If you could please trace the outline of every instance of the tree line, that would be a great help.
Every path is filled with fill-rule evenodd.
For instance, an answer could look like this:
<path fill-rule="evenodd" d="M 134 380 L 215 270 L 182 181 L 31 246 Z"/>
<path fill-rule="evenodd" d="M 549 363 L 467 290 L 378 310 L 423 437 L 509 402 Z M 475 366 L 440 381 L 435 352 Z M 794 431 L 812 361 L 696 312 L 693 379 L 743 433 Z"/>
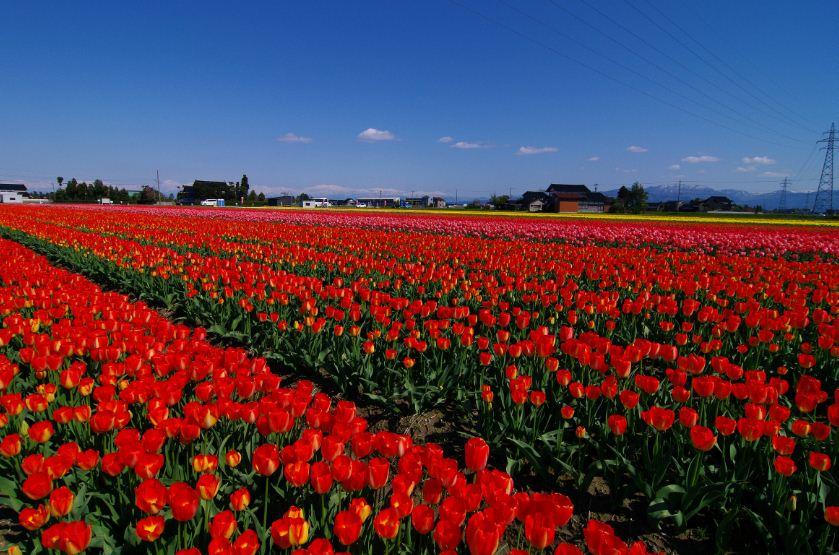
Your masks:
<path fill-rule="evenodd" d="M 191 195 L 184 191 L 180 192 L 177 197 L 179 201 L 194 201 L 198 202 L 208 199 L 224 199 L 226 205 L 260 206 L 266 203 L 265 193 L 258 193 L 250 188 L 247 175 L 243 175 L 240 181 L 234 182 L 223 182 L 195 181 L 191 186 Z"/>
<path fill-rule="evenodd" d="M 90 183 L 84 181 L 80 182 L 74 178 L 67 181 L 65 186 L 64 178 L 60 176 L 55 179 L 58 186 L 56 191 L 44 195 L 56 202 L 72 202 L 89 203 L 98 202 L 102 199 L 108 199 L 115 203 L 126 203 L 154 204 L 159 200 L 172 197 L 163 197 L 153 188 L 149 186 L 143 186 L 138 194 L 129 192 L 127 189 L 104 184 L 101 179 L 97 179 Z"/>

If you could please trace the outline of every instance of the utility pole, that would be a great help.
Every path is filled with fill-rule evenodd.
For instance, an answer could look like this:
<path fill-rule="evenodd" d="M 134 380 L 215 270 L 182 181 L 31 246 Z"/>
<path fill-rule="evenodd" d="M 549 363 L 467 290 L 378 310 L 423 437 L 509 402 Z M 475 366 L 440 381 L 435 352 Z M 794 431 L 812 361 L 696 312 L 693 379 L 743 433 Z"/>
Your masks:
<path fill-rule="evenodd" d="M 786 210 L 787 196 L 789 181 L 788 177 L 785 177 L 781 184 L 780 194 L 778 206 L 778 212 L 783 212 Z"/>
<path fill-rule="evenodd" d="M 682 182 L 681 178 L 678 182 L 677 189 L 676 211 L 679 212 L 681 201 L 680 202 L 681 195 L 681 190 Z"/>
<path fill-rule="evenodd" d="M 826 133 L 826 137 L 817 142 L 826 143 L 825 149 L 825 158 L 817 191 L 812 211 L 813 214 L 823 214 L 832 215 L 834 211 L 833 204 L 834 182 L 833 168 L 835 136 L 835 124 L 831 123 L 830 130 Z"/>
<path fill-rule="evenodd" d="M 455 204 L 458 204 L 458 191 L 456 187 L 455 192 Z"/>

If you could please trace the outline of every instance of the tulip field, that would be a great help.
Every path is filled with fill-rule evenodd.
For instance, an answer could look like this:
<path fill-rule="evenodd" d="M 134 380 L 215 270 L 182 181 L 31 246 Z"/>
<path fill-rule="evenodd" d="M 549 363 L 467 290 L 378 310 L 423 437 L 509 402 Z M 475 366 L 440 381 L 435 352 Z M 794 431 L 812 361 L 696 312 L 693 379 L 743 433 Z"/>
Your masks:
<path fill-rule="evenodd" d="M 284 553 L 641 554 L 679 550 L 668 538 L 699 536 L 697 551 L 831 553 L 839 549 L 839 440 L 839 226 L 810 225 L 532 218 L 447 214 L 53 205 L 0 207 L 0 516 L 14 523 L 0 541 L 8 553 L 104 553 L 229 554 Z M 613 519 L 581 503 L 595 486 L 615 508 L 633 506 L 631 522 Z M 446 440 L 398 424 L 430 415 L 441 417 Z"/>

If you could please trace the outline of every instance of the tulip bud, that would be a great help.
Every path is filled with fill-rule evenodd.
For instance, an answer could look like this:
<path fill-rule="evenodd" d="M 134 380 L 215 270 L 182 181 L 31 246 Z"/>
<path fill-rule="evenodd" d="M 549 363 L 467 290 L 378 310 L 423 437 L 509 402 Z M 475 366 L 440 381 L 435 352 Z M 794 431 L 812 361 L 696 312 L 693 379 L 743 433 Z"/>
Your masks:
<path fill-rule="evenodd" d="M 250 505 L 251 495 L 248 489 L 243 487 L 230 494 L 230 506 L 235 511 L 241 511 L 245 509 Z"/>

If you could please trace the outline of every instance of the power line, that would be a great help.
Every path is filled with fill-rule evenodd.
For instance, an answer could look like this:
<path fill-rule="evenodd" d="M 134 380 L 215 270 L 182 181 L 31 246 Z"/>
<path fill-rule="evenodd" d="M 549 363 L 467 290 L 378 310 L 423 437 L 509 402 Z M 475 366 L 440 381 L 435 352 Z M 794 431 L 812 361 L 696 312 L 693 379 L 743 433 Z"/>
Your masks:
<path fill-rule="evenodd" d="M 805 161 L 798 170 L 798 171 L 793 174 L 794 178 L 794 181 L 798 181 L 805 169 L 809 169 L 808 165 L 813 158 L 818 146 L 818 142 L 817 141 L 813 143 L 813 146 L 808 156 Z"/>
<path fill-rule="evenodd" d="M 569 9 L 553 0 L 547 0 L 550 4 L 566 13 L 575 19 L 624 49 L 643 61 L 669 76 L 703 97 L 733 113 L 735 117 L 722 115 L 731 119 L 744 120 L 764 130 L 797 142 L 809 142 L 777 131 L 767 126 L 721 100 L 709 94 L 704 90 L 694 85 L 655 61 L 586 20 Z M 611 23 L 621 29 L 646 46 L 676 64 L 684 70 L 708 83 L 712 89 L 721 89 L 718 85 L 701 75 L 694 73 L 691 69 L 676 58 L 663 51 L 640 35 L 585 0 L 579 0 L 585 5 Z M 505 5 L 509 5 L 501 0 Z"/>
<path fill-rule="evenodd" d="M 834 203 L 833 199 L 834 193 L 834 179 L 833 168 L 835 137 L 835 125 L 831 122 L 831 126 L 825 138 L 820 140 L 819 143 L 826 143 L 824 148 L 825 152 L 825 157 L 813 207 L 812 213 L 826 214 L 831 215 L 834 213 Z"/>
<path fill-rule="evenodd" d="M 452 3 L 488 22 L 504 29 L 518 36 L 584 68 L 620 85 L 679 111 L 732 132 L 754 140 L 787 148 L 800 148 L 796 146 L 781 143 L 747 133 L 688 109 L 682 107 L 634 85 L 611 75 L 589 64 L 568 55 L 538 39 L 530 36 L 509 25 L 489 16 L 482 12 L 458 0 L 448 0 Z"/>
<path fill-rule="evenodd" d="M 773 85 L 775 88 L 789 96 L 796 96 L 780 83 L 776 81 L 763 70 L 749 60 L 746 60 L 747 64 L 753 71 L 757 71 L 765 79 L 773 80 Z M 764 95 L 802 122 L 812 123 L 810 119 L 801 115 L 787 106 L 765 90 L 759 89 Z M 744 79 L 750 86 L 757 87 L 742 72 L 737 70 L 723 59 L 721 59 L 709 51 L 713 55 L 723 63 L 730 71 Z M 693 17 L 702 23 L 706 28 L 712 32 L 716 32 L 715 27 L 710 24 L 701 15 L 698 11 L 693 10 Z M 813 130 L 812 126 L 808 125 L 808 129 Z M 719 38 L 720 33 L 716 33 Z M 744 59 L 740 57 L 742 63 Z M 705 48 L 701 43 L 701 47 Z M 736 50 L 734 54 L 736 56 Z"/>
<path fill-rule="evenodd" d="M 624 0 L 626 4 L 684 48 L 725 79 L 752 98 L 765 105 L 771 110 L 787 121 L 812 133 L 814 130 L 792 119 L 769 104 L 733 79 L 726 73 L 722 71 L 701 54 L 652 18 L 629 0 Z M 690 35 L 687 31 L 676 23 L 660 10 L 647 0 L 645 0 L 646 4 L 650 7 L 674 27 L 682 34 L 697 44 L 717 59 L 720 59 L 697 40 Z M 761 108 L 755 106 L 756 110 Z"/>
<path fill-rule="evenodd" d="M 698 183 L 709 184 L 740 185 L 763 184 L 776 184 L 778 183 L 777 179 L 765 179 L 743 180 L 727 180 L 705 179 L 697 179 L 691 180 L 681 179 L 682 184 L 694 184 Z M 672 185 L 672 180 L 668 180 L 664 178 L 660 180 L 644 180 L 644 183 L 656 185 Z M 790 183 L 796 182 L 796 180 L 788 178 Z"/>
<path fill-rule="evenodd" d="M 778 212 L 782 212 L 786 210 L 787 195 L 789 183 L 789 179 L 785 177 L 781 185 L 778 207 Z"/>

